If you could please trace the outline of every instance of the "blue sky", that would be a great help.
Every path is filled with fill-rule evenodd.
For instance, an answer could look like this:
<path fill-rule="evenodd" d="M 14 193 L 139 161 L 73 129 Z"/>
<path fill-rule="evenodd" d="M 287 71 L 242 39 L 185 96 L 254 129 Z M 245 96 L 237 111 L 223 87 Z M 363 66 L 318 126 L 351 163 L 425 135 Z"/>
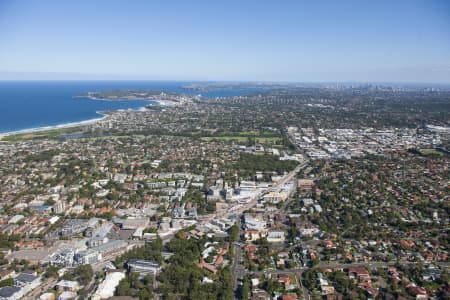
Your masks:
<path fill-rule="evenodd" d="M 151 1 L 95 0 L 60 1 L 38 0 L 0 0 L 0 79 L 133 79 L 166 80 L 299 81 L 304 82 L 335 81 L 422 82 L 450 83 L 450 1 L 419 0 L 359 1 L 267 1 L 259 0 L 237 1 L 231 0 L 223 1 L 155 0 Z"/>

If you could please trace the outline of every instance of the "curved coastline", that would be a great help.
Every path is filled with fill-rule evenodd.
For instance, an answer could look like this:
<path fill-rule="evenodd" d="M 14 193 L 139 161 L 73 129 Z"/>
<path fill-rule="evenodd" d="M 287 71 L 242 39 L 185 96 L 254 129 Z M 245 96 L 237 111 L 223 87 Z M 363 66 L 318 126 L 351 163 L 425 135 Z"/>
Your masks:
<path fill-rule="evenodd" d="M 35 133 L 37 132 L 51 130 L 69 128 L 95 123 L 101 121 L 105 119 L 110 115 L 103 112 L 97 111 L 95 112 L 100 115 L 102 117 L 85 120 L 75 122 L 71 122 L 54 125 L 37 127 L 18 130 L 15 131 L 3 132 L 0 133 L 0 140 L 1 140 L 5 137 L 12 135 L 19 134 Z"/>
<path fill-rule="evenodd" d="M 113 98 L 115 99 L 101 97 L 97 97 L 89 95 L 81 95 L 77 96 L 73 96 L 74 99 L 85 99 L 97 101 L 113 102 L 120 101 L 144 101 L 152 103 L 152 102 L 160 106 L 172 106 L 176 104 L 173 100 L 161 99 L 157 99 L 137 98 L 125 98 L 127 97 L 121 98 Z"/>
<path fill-rule="evenodd" d="M 86 125 L 98 122 L 103 120 L 110 116 L 103 111 L 96 111 L 97 114 L 102 116 L 101 117 L 79 121 L 63 123 L 61 124 L 28 128 L 17 130 L 4 132 L 0 132 L 0 141 L 5 137 L 12 135 L 19 134 L 35 133 L 37 132 L 58 129 L 68 128 Z M 150 104 L 153 105 L 167 106 L 171 104 L 163 100 L 147 100 L 156 104 Z M 135 109 L 130 108 L 126 109 L 117 109 L 111 111 L 124 111 L 129 110 L 142 111 L 146 111 L 146 106 Z M 113 101 L 111 100 L 104 100 L 107 101 Z"/>
<path fill-rule="evenodd" d="M 122 101 L 141 101 L 158 102 L 159 100 L 154 99 L 136 98 L 131 99 L 129 98 L 119 98 L 115 99 L 105 98 L 90 96 L 73 96 L 73 99 L 85 99 L 99 101 L 113 102 Z"/>
<path fill-rule="evenodd" d="M 86 99 L 97 101 L 113 102 L 120 101 L 144 101 L 157 103 L 154 105 L 167 106 L 172 106 L 174 105 L 174 101 L 170 100 L 154 99 L 143 99 L 139 98 L 133 99 L 117 99 L 99 98 L 91 96 L 76 96 L 73 98 Z"/>
<path fill-rule="evenodd" d="M 2 132 L 0 130 L 0 141 L 4 138 L 8 136 L 19 134 L 36 133 L 38 132 L 51 130 L 69 128 L 91 124 L 101 121 L 107 118 L 110 114 L 105 112 L 124 111 L 129 110 L 142 111 L 146 110 L 147 105 L 137 108 L 128 108 L 96 111 L 96 115 L 97 114 L 101 116 L 99 117 L 77 121 L 63 123 L 52 125 L 34 127 L 21 129 Z M 121 99 L 118 101 L 143 101 L 148 102 L 148 105 L 161 106 L 168 106 L 172 105 L 171 101 L 151 99 Z M 118 100 L 116 100 L 91 97 L 82 97 L 76 96 L 72 98 L 87 99 L 97 101 L 114 102 Z"/>

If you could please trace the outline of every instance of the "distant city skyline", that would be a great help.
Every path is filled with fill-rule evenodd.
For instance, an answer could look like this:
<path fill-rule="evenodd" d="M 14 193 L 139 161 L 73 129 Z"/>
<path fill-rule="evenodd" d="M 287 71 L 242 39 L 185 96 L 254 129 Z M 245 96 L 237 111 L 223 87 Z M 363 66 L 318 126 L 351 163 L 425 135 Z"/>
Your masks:
<path fill-rule="evenodd" d="M 446 1 L 314 1 L 231 1 L 211 2 L 189 1 L 91 1 L 83 0 L 72 2 L 43 0 L 39 1 L 9 0 L 0 2 L 0 80 L 166 80 L 203 81 L 344 82 L 385 82 L 450 83 L 450 2 Z"/>

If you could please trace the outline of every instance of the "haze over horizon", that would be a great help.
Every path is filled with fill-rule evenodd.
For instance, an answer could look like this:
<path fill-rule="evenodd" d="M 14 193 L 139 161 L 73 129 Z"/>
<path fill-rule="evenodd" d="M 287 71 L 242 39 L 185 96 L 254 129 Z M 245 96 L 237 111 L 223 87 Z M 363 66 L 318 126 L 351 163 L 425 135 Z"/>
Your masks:
<path fill-rule="evenodd" d="M 446 1 L 380 1 L 371 3 L 359 1 L 289 1 L 265 3 L 258 1 L 232 1 L 208 3 L 181 1 L 135 1 L 128 3 L 121 1 L 78 1 L 72 3 L 52 0 L 34 1 L 17 0 L 0 2 L 0 80 L 144 80 L 318 82 L 395 82 L 450 83 L 450 3 Z"/>

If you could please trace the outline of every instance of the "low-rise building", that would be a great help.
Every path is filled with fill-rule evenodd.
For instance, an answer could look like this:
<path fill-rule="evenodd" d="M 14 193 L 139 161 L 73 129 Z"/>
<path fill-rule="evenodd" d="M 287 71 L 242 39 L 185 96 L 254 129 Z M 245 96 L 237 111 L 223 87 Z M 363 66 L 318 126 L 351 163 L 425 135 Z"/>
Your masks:
<path fill-rule="evenodd" d="M 79 290 L 80 288 L 80 286 L 78 282 L 76 281 L 64 280 L 60 280 L 62 281 L 57 282 L 55 286 L 56 289 L 61 292 L 66 291 L 70 291 L 75 292 Z"/>
<path fill-rule="evenodd" d="M 147 274 L 153 275 L 158 274 L 161 269 L 161 267 L 159 263 L 155 261 L 146 260 L 134 259 L 130 259 L 127 263 L 128 271 L 131 273 L 138 273 L 141 275 L 149 275 Z"/>
<path fill-rule="evenodd" d="M 22 298 L 23 296 L 23 292 L 21 288 L 19 287 L 5 286 L 7 287 L 0 288 L 0 300 L 17 300 Z"/>
<path fill-rule="evenodd" d="M 83 265 L 88 264 L 92 264 L 96 263 L 100 261 L 102 256 L 99 252 L 91 249 L 80 251 L 76 253 L 75 252 L 74 259 L 77 264 Z"/>
<path fill-rule="evenodd" d="M 285 241 L 285 235 L 284 231 L 278 230 L 272 230 L 267 232 L 267 241 L 271 243 L 281 243 Z"/>

